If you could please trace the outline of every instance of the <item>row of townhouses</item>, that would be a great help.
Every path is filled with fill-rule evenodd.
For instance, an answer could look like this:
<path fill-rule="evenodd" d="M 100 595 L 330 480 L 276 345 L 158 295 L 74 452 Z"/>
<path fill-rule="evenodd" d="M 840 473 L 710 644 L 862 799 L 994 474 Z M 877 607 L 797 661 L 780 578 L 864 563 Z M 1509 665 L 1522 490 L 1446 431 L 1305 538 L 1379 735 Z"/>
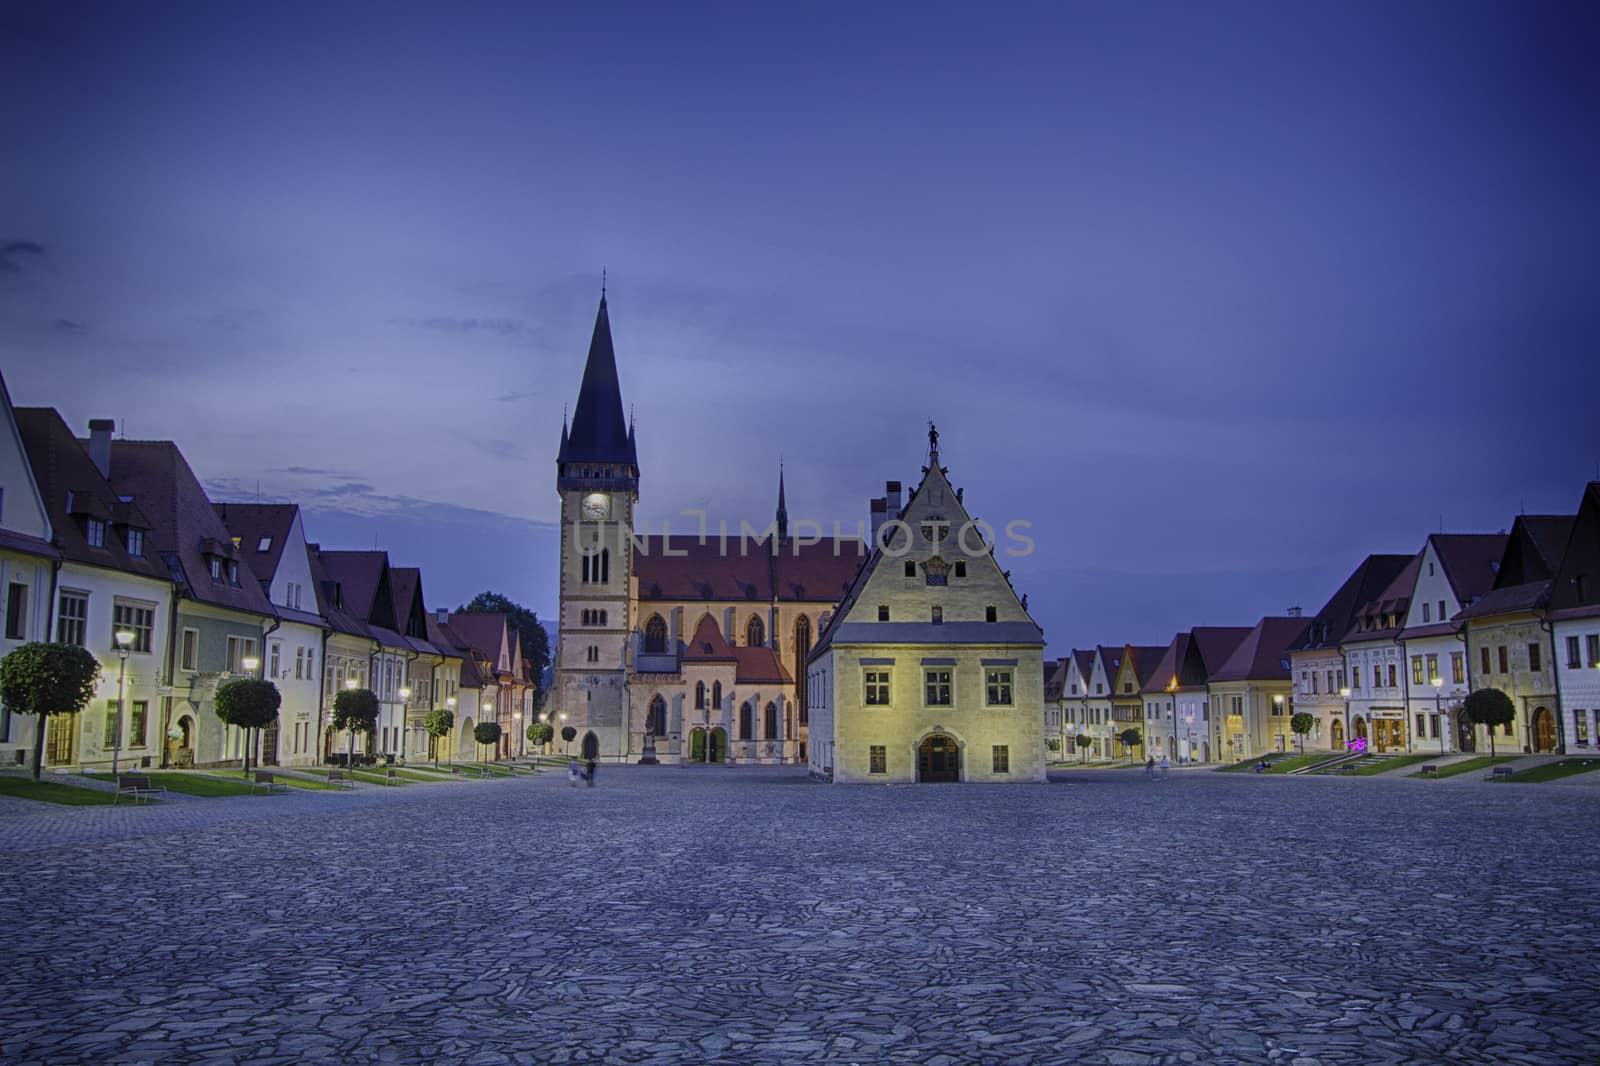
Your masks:
<path fill-rule="evenodd" d="M 1167 757 L 1180 763 L 1236 760 L 1295 749 L 1342 751 L 1358 740 L 1373 752 L 1471 752 L 1491 749 L 1487 729 L 1467 721 L 1459 709 L 1468 693 L 1488 686 L 1505 691 L 1515 705 L 1515 718 L 1493 738 L 1496 748 L 1533 753 L 1580 753 L 1600 750 L 1600 482 L 1587 484 L 1574 515 L 1518 515 L 1507 533 L 1432 534 L 1416 553 L 1367 556 L 1313 618 L 1297 610 L 1244 627 L 1200 627 L 1176 634 L 1167 646 L 1102 645 L 1045 663 L 1046 742 L 1062 758 Z M 1292 730 L 1292 717 L 1303 711 L 1314 721 L 1303 739 Z M 1118 739 L 1130 730 L 1139 732 L 1137 745 Z"/>
<path fill-rule="evenodd" d="M 392 566 L 385 551 L 333 551 L 307 541 L 300 508 L 293 504 L 212 503 L 177 444 L 113 439 L 113 422 L 93 419 L 79 438 L 54 408 L 15 408 L 0 379 L 0 588 L 5 594 L 0 656 L 32 640 L 70 642 L 89 648 L 102 663 L 99 691 L 87 711 L 48 718 L 43 758 L 50 767 L 100 767 L 119 757 L 123 765 L 154 767 L 230 766 L 243 758 L 241 731 L 227 727 L 214 714 L 215 690 L 230 678 L 253 675 L 273 681 L 283 697 L 277 725 L 262 732 L 256 757 L 264 765 L 307 765 L 352 751 L 402 760 L 441 755 L 486 756 L 471 740 L 475 723 L 496 720 L 505 734 L 494 757 L 516 753 L 522 721 L 532 720 L 535 685 L 506 615 L 427 612 L 420 569 Z M 337 737 L 330 724 L 334 697 L 342 688 L 372 688 L 382 705 L 378 728 L 369 736 Z M 24 764 L 35 748 L 37 719 L 0 709 L 0 765 Z M 434 709 L 453 710 L 453 734 L 434 743 L 423 723 Z"/>

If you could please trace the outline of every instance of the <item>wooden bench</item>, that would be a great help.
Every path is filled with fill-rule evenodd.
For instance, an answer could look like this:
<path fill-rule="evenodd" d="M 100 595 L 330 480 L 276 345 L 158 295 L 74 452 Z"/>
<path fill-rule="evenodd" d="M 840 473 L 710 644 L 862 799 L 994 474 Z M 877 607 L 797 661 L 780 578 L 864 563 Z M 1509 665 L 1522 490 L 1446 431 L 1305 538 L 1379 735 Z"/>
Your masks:
<path fill-rule="evenodd" d="M 392 768 L 387 768 L 385 775 L 385 785 L 397 785 L 401 783 L 396 769 Z"/>
<path fill-rule="evenodd" d="M 148 775 L 140 774 L 123 774 L 117 776 L 117 789 L 113 801 L 113 805 L 124 795 L 131 796 L 136 803 L 145 798 L 154 798 L 157 794 L 165 796 L 167 791 L 164 787 L 154 785 Z"/>
<path fill-rule="evenodd" d="M 327 778 L 328 783 L 341 787 L 354 789 L 355 784 L 354 780 L 343 770 L 329 770 Z"/>
<path fill-rule="evenodd" d="M 1419 773 L 1423 775 L 1437 775 L 1439 767 L 1435 764 L 1424 764 L 1420 769 Z"/>
<path fill-rule="evenodd" d="M 1491 768 L 1488 780 L 1510 779 L 1513 775 L 1513 768 L 1509 766 L 1495 766 Z"/>
<path fill-rule="evenodd" d="M 276 780 L 274 774 L 270 772 L 256 771 L 252 784 L 252 792 L 256 789 L 264 789 L 268 795 L 275 791 L 282 791 L 287 792 L 289 788 L 288 784 Z"/>

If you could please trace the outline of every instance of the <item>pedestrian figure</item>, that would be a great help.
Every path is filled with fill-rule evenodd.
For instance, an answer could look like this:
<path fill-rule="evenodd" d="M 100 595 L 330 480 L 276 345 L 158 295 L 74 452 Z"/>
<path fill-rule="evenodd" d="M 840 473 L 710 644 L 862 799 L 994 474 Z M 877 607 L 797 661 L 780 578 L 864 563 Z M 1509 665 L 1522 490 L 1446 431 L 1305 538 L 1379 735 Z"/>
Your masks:
<path fill-rule="evenodd" d="M 1170 770 L 1171 765 L 1168 756 L 1164 755 L 1163 756 L 1160 762 L 1160 769 L 1163 776 Z"/>
<path fill-rule="evenodd" d="M 1152 755 L 1152 757 L 1147 758 L 1146 771 L 1147 776 L 1153 777 L 1155 772 L 1155 761 Z"/>
<path fill-rule="evenodd" d="M 587 763 L 587 771 L 586 778 L 588 787 L 593 787 L 595 782 L 595 777 L 597 766 L 595 758 L 590 758 Z"/>
<path fill-rule="evenodd" d="M 569 761 L 569 786 L 574 787 L 577 785 L 580 777 L 580 767 L 576 757 Z"/>

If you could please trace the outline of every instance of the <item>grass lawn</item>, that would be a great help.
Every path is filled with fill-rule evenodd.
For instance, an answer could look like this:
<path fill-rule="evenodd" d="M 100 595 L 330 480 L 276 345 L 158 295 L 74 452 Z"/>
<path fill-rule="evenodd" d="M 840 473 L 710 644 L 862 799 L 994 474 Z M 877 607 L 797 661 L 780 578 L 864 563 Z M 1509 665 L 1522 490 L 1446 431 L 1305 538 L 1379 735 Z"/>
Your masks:
<path fill-rule="evenodd" d="M 7 775 L 0 775 L 0 795 L 63 805 L 111 805 L 115 800 L 115 794 L 47 781 L 35 782 L 30 778 Z"/>
<path fill-rule="evenodd" d="M 308 790 L 338 790 L 338 786 L 332 785 L 324 781 L 293 777 L 286 773 L 276 770 L 266 771 L 273 774 L 275 784 L 282 784 L 292 788 Z M 240 778 L 217 773 L 209 776 L 214 776 L 220 779 L 238 782 Z M 252 781 L 253 777 L 255 771 L 252 771 Z"/>
<path fill-rule="evenodd" d="M 1357 762 L 1352 769 L 1344 772 L 1349 776 L 1370 776 L 1414 764 L 1439 760 L 1437 755 L 1414 754 L 1381 759 L 1363 759 Z"/>
<path fill-rule="evenodd" d="M 1268 769 L 1263 773 L 1274 774 L 1283 774 L 1323 762 L 1335 757 L 1334 753 L 1323 752 L 1301 755 L 1271 754 L 1258 758 L 1250 759 L 1223 768 L 1221 772 L 1240 773 L 1254 773 L 1257 765 L 1264 760 L 1268 765 Z"/>
<path fill-rule="evenodd" d="M 222 777 L 201 773 L 169 772 L 146 772 L 153 786 L 165 788 L 172 792 L 208 798 L 228 796 L 250 795 L 254 791 L 249 783 L 241 777 Z M 114 782 L 114 775 L 96 773 L 89 776 L 96 780 Z"/>
<path fill-rule="evenodd" d="M 1600 769 L 1600 758 L 1583 758 L 1579 759 L 1567 759 L 1535 767 L 1526 771 L 1518 771 L 1509 779 L 1514 782 L 1527 783 L 1536 783 L 1554 780 Z"/>
<path fill-rule="evenodd" d="M 1512 761 L 1520 756 L 1509 755 L 1492 757 L 1484 756 L 1441 766 L 1437 775 L 1424 775 L 1418 772 L 1407 775 L 1414 777 L 1431 777 L 1445 778 L 1464 773 L 1484 770 L 1496 764 Z"/>

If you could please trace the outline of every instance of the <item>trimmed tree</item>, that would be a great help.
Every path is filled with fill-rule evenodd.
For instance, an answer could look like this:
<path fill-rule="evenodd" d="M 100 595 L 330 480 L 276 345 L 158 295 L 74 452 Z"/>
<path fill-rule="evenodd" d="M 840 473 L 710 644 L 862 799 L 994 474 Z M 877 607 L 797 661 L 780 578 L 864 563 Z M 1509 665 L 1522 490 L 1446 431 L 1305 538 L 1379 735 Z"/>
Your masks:
<path fill-rule="evenodd" d="M 1307 712 L 1297 712 L 1290 718 L 1290 727 L 1297 737 L 1301 755 L 1304 756 L 1304 739 L 1315 725 L 1315 719 L 1313 715 Z"/>
<path fill-rule="evenodd" d="M 501 726 L 495 721 L 476 723 L 473 731 L 474 739 L 481 745 L 494 745 L 499 741 L 502 735 Z"/>
<path fill-rule="evenodd" d="M 1515 705 L 1509 696 L 1496 688 L 1483 688 L 1469 694 L 1463 702 L 1462 711 L 1472 723 L 1488 727 L 1488 734 L 1491 746 L 1491 758 L 1495 757 L 1495 728 L 1507 725 L 1513 721 L 1515 714 Z"/>
<path fill-rule="evenodd" d="M 347 732 L 347 769 L 353 768 L 353 733 L 359 729 L 370 734 L 376 727 L 380 712 L 380 705 L 376 695 L 370 688 L 340 690 L 335 699 L 332 720 L 333 728 Z"/>
<path fill-rule="evenodd" d="M 1118 740 L 1124 745 L 1125 753 L 1130 752 L 1134 748 L 1140 745 L 1142 738 L 1140 731 L 1136 728 L 1131 727 L 1118 734 Z"/>
<path fill-rule="evenodd" d="M 1074 744 L 1079 749 L 1082 754 L 1083 761 L 1086 763 L 1088 749 L 1092 746 L 1093 742 L 1089 736 L 1080 733 L 1074 736 Z"/>
<path fill-rule="evenodd" d="M 432 710 L 425 716 L 424 723 L 425 729 L 431 740 L 436 770 L 439 764 L 439 751 L 440 741 L 451 732 L 454 727 L 454 717 L 453 712 L 447 709 Z"/>
<path fill-rule="evenodd" d="M 82 710 L 95 696 L 100 673 L 100 663 L 87 649 L 77 644 L 32 642 L 18 647 L 0 660 L 0 700 L 11 713 L 34 715 L 37 721 L 32 777 L 37 782 L 40 778 L 47 717 L 58 714 L 74 714 Z"/>
<path fill-rule="evenodd" d="M 217 717 L 226 724 L 244 730 L 245 739 L 242 771 L 245 777 L 249 775 L 251 754 L 260 730 L 277 720 L 281 703 L 281 696 L 275 684 L 270 681 L 251 678 L 239 678 L 221 685 L 216 692 L 214 702 Z"/>
<path fill-rule="evenodd" d="M 565 745 L 569 745 L 577 737 L 577 731 L 575 727 L 569 725 L 562 727 L 560 736 L 563 740 Z"/>
<path fill-rule="evenodd" d="M 528 725 L 526 732 L 527 740 L 538 748 L 548 744 L 553 736 L 553 730 L 549 722 L 535 721 Z"/>

